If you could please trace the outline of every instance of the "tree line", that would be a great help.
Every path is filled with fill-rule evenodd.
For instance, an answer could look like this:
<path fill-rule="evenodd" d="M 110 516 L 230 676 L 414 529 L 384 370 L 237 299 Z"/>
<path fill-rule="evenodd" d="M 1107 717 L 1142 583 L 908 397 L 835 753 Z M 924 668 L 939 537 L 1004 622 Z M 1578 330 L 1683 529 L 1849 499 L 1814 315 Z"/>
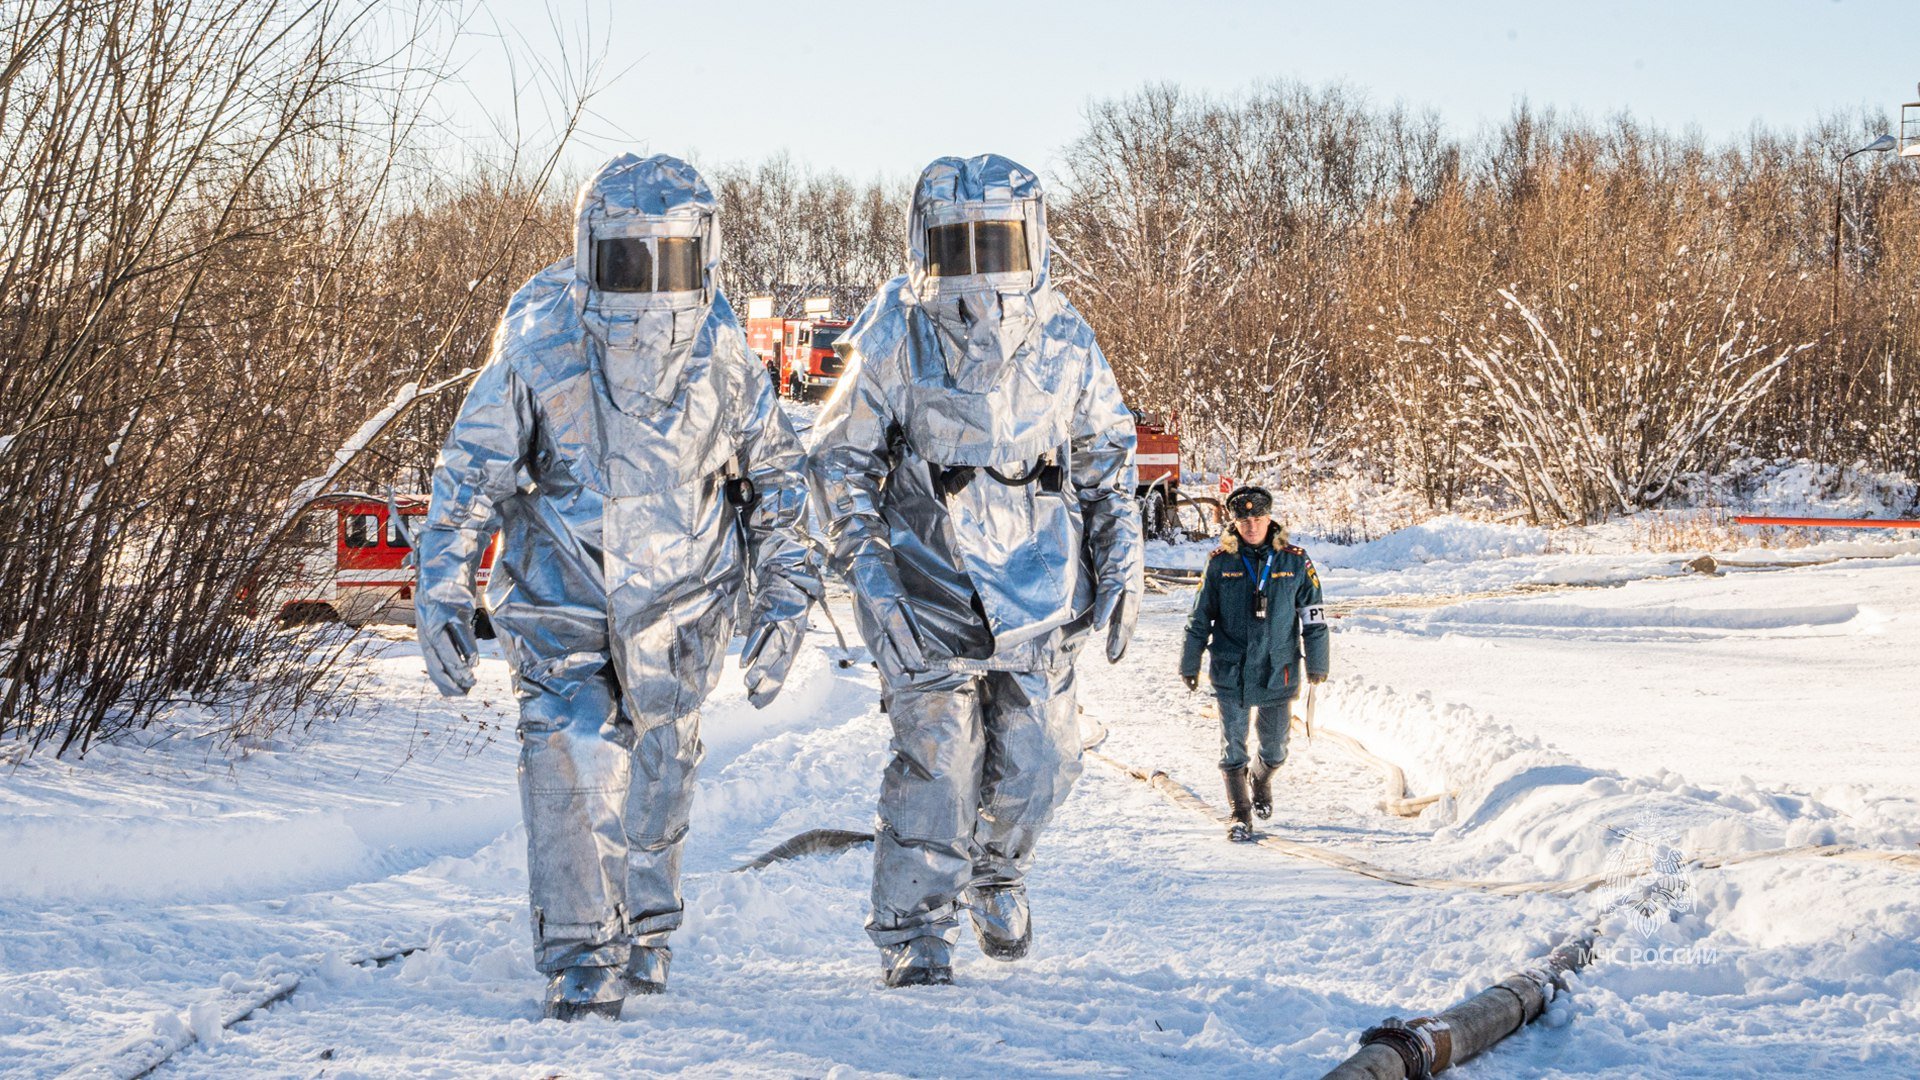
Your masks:
<path fill-rule="evenodd" d="M 1053 219 L 1074 293 L 1136 405 L 1182 415 L 1197 450 L 1230 474 L 1293 485 L 1345 467 L 1418 492 L 1430 508 L 1513 507 L 1540 523 L 1590 522 L 1682 497 L 1689 478 L 1741 456 L 1791 457 L 1912 474 L 1920 464 L 1920 321 L 1920 188 L 1913 165 L 1878 154 L 1850 165 L 1835 277 L 1836 157 L 1883 132 L 1876 117 L 1834 118 L 1797 133 L 1760 130 L 1720 146 L 1620 118 L 1594 122 L 1521 105 L 1498 129 L 1468 140 L 1449 135 L 1435 116 L 1375 105 L 1347 89 L 1277 84 L 1221 101 L 1162 86 L 1094 106 L 1066 155 L 1065 200 Z"/>

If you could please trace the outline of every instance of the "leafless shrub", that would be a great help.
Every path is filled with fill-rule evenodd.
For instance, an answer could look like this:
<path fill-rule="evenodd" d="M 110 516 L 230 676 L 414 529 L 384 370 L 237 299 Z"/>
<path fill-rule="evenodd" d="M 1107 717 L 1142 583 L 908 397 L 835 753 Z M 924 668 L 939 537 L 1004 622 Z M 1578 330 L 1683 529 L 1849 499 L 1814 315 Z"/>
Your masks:
<path fill-rule="evenodd" d="M 710 172 L 709 180 L 721 204 L 725 285 L 737 305 L 750 295 L 773 295 L 778 315 L 799 315 L 806 297 L 830 297 L 837 312 L 849 314 L 862 308 L 882 283 L 905 269 L 908 181 L 876 181 L 862 186 L 837 173 L 804 170 L 782 152 L 755 165 L 731 164 Z"/>
<path fill-rule="evenodd" d="M 274 0 L 211 0 L 159 6 L 131 0 L 53 0 L 12 5 L 0 30 L 0 219 L 14 223 L 0 238 L 0 733 L 75 750 L 183 699 L 285 712 L 327 689 L 339 638 L 326 628 L 278 630 L 261 604 L 295 568 L 290 538 L 308 477 L 364 478 L 369 465 L 391 479 L 414 452 L 383 462 L 339 450 L 405 384 L 460 370 L 480 352 L 506 289 L 528 270 L 521 233 L 547 213 L 542 174 L 513 160 L 452 188 L 430 181 L 427 104 L 454 28 L 441 9 L 364 0 L 295 4 Z"/>
<path fill-rule="evenodd" d="M 1775 384 L 1787 362 L 1811 346 L 1783 344 L 1763 315 L 1745 307 L 1740 296 L 1659 300 L 1648 313 L 1615 310 L 1595 321 L 1588 303 L 1551 312 L 1559 335 L 1571 344 L 1564 351 L 1544 319 L 1511 293 L 1499 293 L 1525 327 L 1525 340 L 1495 328 L 1490 337 L 1460 346 L 1488 411 L 1499 420 L 1497 449 L 1470 455 L 1524 498 L 1533 515 L 1563 522 L 1590 522 L 1660 503 L 1683 471 L 1696 467 L 1718 431 L 1730 427 Z M 1717 304 L 1717 315 L 1699 308 Z"/>

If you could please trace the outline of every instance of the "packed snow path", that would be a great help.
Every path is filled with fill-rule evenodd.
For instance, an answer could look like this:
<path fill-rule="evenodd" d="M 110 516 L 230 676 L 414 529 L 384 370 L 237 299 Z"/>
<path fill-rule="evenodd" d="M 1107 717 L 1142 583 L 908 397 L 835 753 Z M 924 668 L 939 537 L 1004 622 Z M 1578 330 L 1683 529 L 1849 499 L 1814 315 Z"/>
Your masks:
<path fill-rule="evenodd" d="M 812 652 L 772 709 L 750 710 L 731 670 L 705 713 L 707 755 L 687 857 L 688 923 L 677 937 L 672 993 L 633 1002 L 622 1022 L 562 1025 L 537 1019 L 504 665 L 490 658 L 472 699 L 434 698 L 410 644 L 370 638 L 357 714 L 235 748 L 199 737 L 190 715 L 153 750 L 105 749 L 78 763 L 37 758 L 5 776 L 0 831 L 10 866 L 0 885 L 0 1075 L 44 1075 L 110 1064 L 131 1039 L 197 1033 L 155 1076 L 1074 1075 L 1166 1074 L 1319 1076 L 1382 1016 L 1438 1010 L 1601 917 L 1594 897 L 1504 896 L 1400 888 L 1223 840 L 1224 830 L 1093 762 L 1044 843 L 1032 885 L 1037 943 L 1026 962 L 998 965 L 963 944 L 954 988 L 885 991 L 862 930 L 871 854 L 864 848 L 736 874 L 729 869 L 806 828 L 868 828 L 888 736 L 869 671 L 838 671 Z M 1319 715 L 1406 767 L 1414 792 L 1461 791 L 1418 820 L 1381 814 L 1379 776 L 1329 743 L 1295 742 L 1267 831 L 1429 877 L 1570 878 L 1606 871 L 1611 828 L 1672 830 L 1697 853 L 1839 840 L 1910 851 L 1920 832 L 1915 788 L 1864 779 L 1836 752 L 1802 775 L 1785 747 L 1773 764 L 1800 784 L 1700 786 L 1689 763 L 1662 758 L 1707 736 L 1681 723 L 1634 761 L 1586 755 L 1585 732 L 1609 724 L 1614 704 L 1539 687 L 1558 715 L 1485 713 L 1476 692 L 1524 704 L 1531 674 L 1492 666 L 1480 680 L 1384 686 L 1381 669 L 1437 670 L 1486 619 L 1456 619 L 1452 634 L 1357 613 L 1335 635 L 1336 672 Z M 1691 951 L 1684 961 L 1601 960 L 1575 998 L 1458 1075 L 1910 1075 L 1920 1068 L 1920 889 L 1911 873 L 1877 866 L 1782 860 L 1694 874 L 1695 905 L 1650 942 Z M 1190 591 L 1152 596 L 1126 662 L 1083 665 L 1083 704 L 1109 730 L 1106 753 L 1168 773 L 1217 802 L 1217 720 L 1171 670 Z M 1600 614 L 1570 621 L 1566 596 L 1512 599 L 1497 640 L 1536 649 L 1573 680 L 1602 676 L 1645 650 L 1603 633 L 1563 650 L 1556 632 L 1570 625 L 1644 625 L 1635 590 L 1679 587 L 1679 582 L 1585 593 Z M 1808 665 L 1920 633 L 1920 568 L 1880 563 L 1843 566 L 1878 598 L 1880 618 L 1822 623 L 1839 631 L 1793 634 Z M 303 981 L 288 1001 L 224 1031 L 221 1008 L 291 972 Z M 1432 567 L 1372 572 L 1329 567 L 1330 591 L 1396 593 Z M 1850 602 L 1808 569 L 1772 577 L 1795 610 Z M 1856 689 L 1859 712 L 1897 714 L 1901 680 L 1891 673 Z M 1736 683 L 1704 670 L 1685 683 L 1718 703 Z M 346 960 L 396 945 L 425 948 L 383 968 Z M 1511 559 L 1480 564 L 1482 578 L 1520 574 Z M 1772 633 L 1720 620 L 1727 635 Z"/>

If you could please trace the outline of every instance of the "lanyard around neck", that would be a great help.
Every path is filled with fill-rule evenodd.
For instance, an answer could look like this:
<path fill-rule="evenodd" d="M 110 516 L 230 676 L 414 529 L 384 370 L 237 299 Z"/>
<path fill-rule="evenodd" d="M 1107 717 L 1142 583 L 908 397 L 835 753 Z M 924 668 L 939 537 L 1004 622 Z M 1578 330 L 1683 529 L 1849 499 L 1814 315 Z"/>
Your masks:
<path fill-rule="evenodd" d="M 1275 552 L 1270 547 L 1257 573 L 1252 562 L 1243 551 L 1240 556 L 1249 575 L 1256 577 L 1255 588 L 1257 592 L 1263 592 L 1268 581 Z"/>

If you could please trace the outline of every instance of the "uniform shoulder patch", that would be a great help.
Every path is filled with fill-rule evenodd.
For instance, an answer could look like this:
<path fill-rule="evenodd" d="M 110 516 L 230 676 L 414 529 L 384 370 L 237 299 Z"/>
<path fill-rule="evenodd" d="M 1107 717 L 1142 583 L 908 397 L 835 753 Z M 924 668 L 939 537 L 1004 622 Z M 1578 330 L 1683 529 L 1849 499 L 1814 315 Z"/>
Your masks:
<path fill-rule="evenodd" d="M 1306 556 L 1304 548 L 1298 545 L 1290 544 L 1283 549 L 1287 554 Z"/>
<path fill-rule="evenodd" d="M 1210 558 L 1215 558 L 1232 554 L 1223 546 L 1217 546 L 1211 553 Z"/>

